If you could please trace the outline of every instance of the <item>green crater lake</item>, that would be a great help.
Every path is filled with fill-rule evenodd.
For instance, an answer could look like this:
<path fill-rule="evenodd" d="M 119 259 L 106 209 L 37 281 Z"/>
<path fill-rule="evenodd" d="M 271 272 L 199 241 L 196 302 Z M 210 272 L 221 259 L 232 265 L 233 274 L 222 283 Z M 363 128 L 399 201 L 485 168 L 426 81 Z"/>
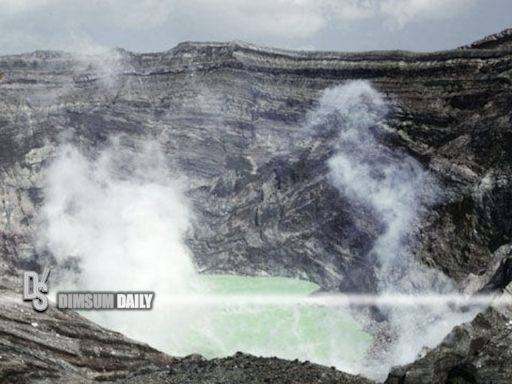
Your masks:
<path fill-rule="evenodd" d="M 259 277 L 224 275 L 200 275 L 200 282 L 205 295 L 220 299 L 215 305 L 209 304 L 186 315 L 187 310 L 186 305 L 180 311 L 185 320 L 175 327 L 170 339 L 166 337 L 165 351 L 175 355 L 185 355 L 197 352 L 209 358 L 228 356 L 240 351 L 263 356 L 276 356 L 281 358 L 307 360 L 325 365 L 348 369 L 357 365 L 362 359 L 371 342 L 370 336 L 364 332 L 351 316 L 346 308 L 338 307 L 316 306 L 300 304 L 284 305 L 247 302 L 235 303 L 228 300 L 223 304 L 223 298 L 268 295 L 282 297 L 307 297 L 319 288 L 316 284 L 303 280 L 275 277 Z"/>

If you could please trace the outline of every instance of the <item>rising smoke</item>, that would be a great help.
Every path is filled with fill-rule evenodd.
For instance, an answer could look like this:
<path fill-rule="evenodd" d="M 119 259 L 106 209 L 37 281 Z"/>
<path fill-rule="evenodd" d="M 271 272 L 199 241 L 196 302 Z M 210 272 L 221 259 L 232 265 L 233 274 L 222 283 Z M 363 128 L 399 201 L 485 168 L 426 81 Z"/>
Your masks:
<path fill-rule="evenodd" d="M 184 180 L 169 170 L 157 143 L 148 143 L 138 150 L 119 144 L 118 140 L 114 140 L 111 146 L 103 151 L 93 160 L 71 145 L 62 146 L 48 169 L 40 235 L 40 247 L 48 250 L 56 258 L 56 265 L 53 275 L 52 293 L 61 290 L 149 290 L 156 292 L 155 310 L 150 313 L 88 313 L 94 320 L 138 338 L 161 345 L 161 329 L 175 325 L 172 320 L 181 321 L 178 316 L 168 318 L 157 303 L 168 295 L 177 295 L 196 290 L 195 270 L 189 250 L 185 244 L 184 237 L 191 228 L 192 215 L 190 206 L 183 193 Z M 154 327 L 148 327 L 143 318 L 151 321 Z M 153 335 L 152 328 L 157 330 Z"/>
<path fill-rule="evenodd" d="M 335 154 L 328 161 L 330 172 L 329 176 L 331 183 L 353 202 L 362 203 L 370 208 L 375 215 L 375 219 L 385 223 L 385 230 L 377 239 L 370 253 L 370 260 L 378 264 L 378 286 L 380 290 L 394 290 L 411 293 L 416 289 L 423 292 L 425 288 L 432 288 L 431 275 L 425 282 L 422 274 L 412 277 L 406 275 L 419 267 L 410 256 L 407 247 L 412 228 L 418 227 L 421 217 L 432 204 L 440 198 L 440 191 L 434 178 L 413 158 L 386 146 L 383 139 L 392 134 L 384 121 L 390 108 L 382 95 L 367 82 L 355 81 L 345 85 L 325 90 L 319 100 L 319 106 L 309 116 L 311 125 L 318 129 L 335 131 Z M 414 284 L 408 287 L 397 287 L 397 281 Z"/>
<path fill-rule="evenodd" d="M 379 295 L 414 295 L 423 296 L 454 293 L 454 289 L 449 279 L 440 272 L 428 268 L 418 263 L 410 251 L 414 229 L 419 227 L 422 216 L 442 195 L 434 177 L 413 158 L 384 144 L 386 138 L 393 134 L 384 121 L 390 107 L 383 96 L 366 81 L 355 81 L 325 90 L 320 97 L 318 107 L 309 115 L 309 125 L 319 132 L 331 132 L 335 138 L 334 145 L 335 153 L 328 161 L 330 182 L 350 201 L 361 203 L 370 208 L 375 214 L 375 218 L 384 224 L 385 229 L 378 237 L 366 258 L 377 279 L 376 285 Z M 373 372 L 375 377 L 382 378 L 391 366 L 407 363 L 415 359 L 423 347 L 437 345 L 455 324 L 471 319 L 474 313 L 454 311 L 446 303 L 438 302 L 435 306 L 419 305 L 413 308 L 401 305 L 381 307 L 380 311 L 386 315 L 395 340 L 378 354 L 379 358 L 371 367 L 364 367 L 364 373 Z"/>

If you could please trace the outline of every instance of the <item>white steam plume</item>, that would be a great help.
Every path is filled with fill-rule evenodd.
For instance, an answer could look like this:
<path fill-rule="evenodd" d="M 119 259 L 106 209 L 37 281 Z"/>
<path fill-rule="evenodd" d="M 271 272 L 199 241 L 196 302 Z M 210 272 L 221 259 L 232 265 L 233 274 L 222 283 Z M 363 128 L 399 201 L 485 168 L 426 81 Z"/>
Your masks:
<path fill-rule="evenodd" d="M 191 209 L 183 193 L 183 180 L 172 174 L 166 166 L 157 144 L 147 144 L 139 153 L 115 143 L 111 147 L 101 152 L 96 160 L 89 160 L 73 146 L 67 145 L 61 148 L 48 170 L 39 246 L 46 248 L 56 258 L 57 268 L 52 274 L 55 281 L 52 286 L 52 293 L 62 290 L 150 290 L 156 292 L 155 309 L 147 313 L 88 312 L 84 314 L 103 324 L 124 332 L 131 336 L 160 345 L 160 332 L 173 324 L 164 311 L 157 306 L 159 301 L 167 296 L 193 292 L 197 279 L 190 252 L 184 242 L 184 237 L 191 227 Z M 150 320 L 154 327 L 148 327 L 142 318 Z M 173 316 L 173 320 L 180 321 L 179 316 Z"/>
<path fill-rule="evenodd" d="M 366 81 L 354 81 L 324 91 L 320 98 L 318 107 L 311 113 L 309 123 L 316 131 L 335 131 L 335 154 L 328 160 L 330 181 L 350 200 L 369 207 L 379 221 L 384 224 L 384 232 L 379 235 L 367 257 L 368 269 L 374 269 L 377 277 L 376 285 L 379 295 L 433 295 L 451 293 L 453 289 L 451 281 L 440 272 L 428 268 L 416 262 L 408 247 L 411 235 L 418 226 L 422 215 L 440 195 L 435 179 L 413 158 L 396 150 L 391 150 L 382 140 L 391 133 L 385 123 L 388 106 L 383 96 Z M 424 345 L 432 346 L 438 343 L 453 326 L 472 317 L 474 312 L 464 314 L 451 310 L 446 302 L 441 301 L 435 306 L 424 306 L 423 300 L 418 300 L 418 306 L 413 308 L 396 305 L 378 306 L 388 319 L 396 339 L 387 351 L 385 361 L 377 361 L 374 367 L 365 367 L 366 372 L 370 368 L 378 378 L 386 374 L 390 366 L 409 362 L 415 359 Z"/>
<path fill-rule="evenodd" d="M 338 131 L 335 143 L 336 154 L 328 161 L 331 182 L 351 200 L 360 202 L 371 208 L 377 219 L 385 224 L 385 230 L 377 239 L 370 253 L 371 260 L 379 264 L 378 286 L 382 290 L 396 290 L 397 281 L 413 283 L 406 275 L 411 272 L 411 262 L 414 270 L 419 267 L 410 256 L 407 250 L 408 237 L 411 233 L 411 228 L 417 226 L 422 213 L 438 198 L 439 192 L 436 182 L 413 158 L 389 149 L 381 140 L 389 131 L 384 119 L 388 111 L 388 106 L 381 94 L 364 81 L 354 81 L 340 87 L 331 88 L 324 91 L 319 101 L 319 107 L 310 114 L 311 125 L 330 129 L 334 128 Z M 431 288 L 431 275 L 425 282 L 422 274 L 414 279 L 415 286 L 403 287 L 397 291 Z"/>

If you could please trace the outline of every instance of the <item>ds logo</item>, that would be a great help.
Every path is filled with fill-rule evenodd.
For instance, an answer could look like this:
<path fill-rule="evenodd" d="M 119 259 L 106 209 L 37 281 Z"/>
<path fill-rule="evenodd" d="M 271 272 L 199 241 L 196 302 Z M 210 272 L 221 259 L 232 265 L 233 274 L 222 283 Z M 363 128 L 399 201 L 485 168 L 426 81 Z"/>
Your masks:
<path fill-rule="evenodd" d="M 46 295 L 48 293 L 48 289 L 47 280 L 50 272 L 50 268 L 44 268 L 40 280 L 37 273 L 33 271 L 23 272 L 23 301 L 32 301 L 33 308 L 37 311 L 41 312 L 46 310 L 48 307 L 48 299 Z"/>

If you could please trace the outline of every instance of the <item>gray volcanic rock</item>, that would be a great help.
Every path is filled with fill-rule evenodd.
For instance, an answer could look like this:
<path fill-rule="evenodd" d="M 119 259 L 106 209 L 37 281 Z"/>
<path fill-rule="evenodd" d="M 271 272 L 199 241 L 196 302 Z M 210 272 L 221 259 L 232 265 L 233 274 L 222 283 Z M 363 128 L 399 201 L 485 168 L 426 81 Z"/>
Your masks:
<path fill-rule="evenodd" d="M 371 384 L 375 382 L 358 376 L 349 375 L 332 368 L 321 366 L 307 362 L 289 361 L 276 358 L 265 358 L 244 354 L 240 352 L 229 358 L 206 360 L 200 356 L 194 355 L 172 362 L 166 370 L 144 374 L 135 375 L 124 382 L 128 384 L 143 384 L 147 383 L 162 384 L 166 383 L 187 384 L 204 384 L 214 382 L 220 384 L 242 383 L 253 384 L 267 383 L 300 384 L 318 383 L 335 384 Z"/>
<path fill-rule="evenodd" d="M 501 262 L 498 250 L 512 242 L 512 132 L 511 128 L 512 84 L 512 35 L 507 31 L 462 49 L 429 53 L 416 53 L 399 51 L 355 53 L 282 51 L 238 43 L 183 43 L 164 53 L 134 54 L 120 49 L 106 54 L 88 55 L 59 52 L 40 52 L 0 57 L 0 269 L 5 301 L 22 287 L 17 277 L 22 269 L 37 269 L 51 258 L 34 240 L 42 204 L 46 168 L 62 142 L 72 142 L 93 159 L 113 135 L 122 135 L 122 146 L 136 153 L 149 138 L 160 142 L 171 167 L 188 178 L 187 194 L 193 203 L 198 223 L 187 240 L 200 270 L 292 276 L 316 281 L 325 289 L 337 288 L 356 267 L 360 272 L 358 291 L 372 291 L 373 265 L 364 257 L 385 226 L 366 207 L 354 206 L 328 182 L 326 161 L 333 152 L 333 133 L 311 136 L 305 132 L 306 117 L 323 89 L 354 79 L 367 79 L 394 104 L 387 121 L 392 131 L 385 143 L 418 159 L 440 182 L 444 195 L 415 231 L 417 241 L 413 250 L 417 259 L 459 281 L 460 288 L 494 286 L 490 279 Z M 74 315 L 52 310 L 45 315 L 40 331 L 34 332 L 31 312 L 12 305 L 1 320 L 0 377 L 29 381 L 33 379 L 73 381 L 105 379 L 103 369 L 122 380 L 146 366 L 156 372 L 153 381 L 163 380 L 161 362 L 170 359 L 146 346 L 104 330 Z M 483 337 L 490 342 L 487 356 L 506 347 L 498 342 L 506 320 L 490 310 L 473 325 L 483 334 L 481 319 L 491 316 L 493 325 Z M 298 365 L 238 357 L 251 366 L 247 375 L 269 368 L 276 380 L 291 381 L 285 373 Z M 235 358 L 205 364 L 206 374 L 223 382 L 236 380 Z M 358 380 L 315 367 L 322 380 Z M 461 364 L 473 364 L 471 348 L 461 349 Z M 95 358 L 106 352 L 108 368 Z M 489 376 L 493 368 L 489 360 L 478 360 L 488 367 Z M 217 377 L 217 363 L 226 367 Z M 40 375 L 32 373 L 35 366 L 42 368 Z M 62 344 L 56 333 L 67 336 Z"/>
<path fill-rule="evenodd" d="M 0 293 L 0 300 L 2 311 L 0 317 L 0 383 L 30 383 L 34 382 L 47 383 L 79 383 L 112 380 L 120 380 L 137 373 L 145 373 L 165 368 L 174 359 L 144 344 L 134 341 L 116 332 L 109 331 L 85 319 L 72 311 L 61 311 L 52 306 L 44 313 L 35 312 L 30 303 L 20 303 L 21 293 L 14 293 L 4 288 L 5 283 L 18 283 L 21 287 L 21 279 L 8 282 L 3 278 Z"/>
<path fill-rule="evenodd" d="M 66 137 L 92 156 L 107 143 L 108 136 L 125 134 L 127 147 L 135 151 L 149 138 L 156 138 L 162 144 L 171 164 L 189 179 L 189 193 L 200 223 L 188 241 L 200 270 L 296 276 L 313 280 L 325 288 L 338 285 L 346 272 L 367 261 L 363 259 L 384 226 L 362 207 L 353 207 L 326 179 L 326 161 L 333 152 L 330 134 L 313 137 L 304 133 L 305 113 L 313 107 L 320 90 L 352 78 L 368 79 L 396 105 L 388 120 L 396 134 L 389 138 L 390 144 L 415 156 L 439 178 L 446 195 L 420 228 L 417 257 L 459 281 L 471 274 L 483 274 L 495 249 L 511 240 L 510 193 L 510 50 L 506 44 L 488 49 L 469 49 L 421 54 L 406 52 L 334 53 L 298 52 L 264 49 L 242 44 L 183 43 L 166 53 L 138 55 L 119 50 L 107 55 L 86 56 L 57 52 L 39 52 L 0 58 L 1 129 L 0 133 L 3 219 L 0 223 L 3 269 L 12 271 L 39 258 L 32 239 L 41 202 L 45 165 L 54 155 L 56 147 Z M 372 269 L 369 265 L 365 281 L 370 281 Z"/>
<path fill-rule="evenodd" d="M 510 28 L 497 33 L 483 38 L 471 44 L 460 48 L 462 49 L 475 48 L 501 48 L 505 47 L 512 48 L 512 41 L 511 37 L 512 33 L 512 29 Z"/>
<path fill-rule="evenodd" d="M 496 305 L 477 315 L 473 321 L 456 327 L 446 337 L 440 345 L 429 351 L 421 358 L 409 365 L 393 369 L 385 383 L 390 384 L 438 383 L 489 383 L 502 384 L 509 383 L 512 376 L 512 369 L 510 362 L 512 355 L 512 313 L 510 306 L 506 307 Z M 503 296 L 511 297 L 512 285 L 505 289 Z"/>
<path fill-rule="evenodd" d="M 385 383 L 390 384 L 437 383 L 497 383 L 509 383 L 512 376 L 512 368 L 509 362 L 512 357 L 512 308 L 509 304 L 512 297 L 512 244 L 507 244 L 499 249 L 495 256 L 498 261 L 494 268 L 490 269 L 482 280 L 488 281 L 476 291 L 485 294 L 495 292 L 496 299 L 492 305 L 474 318 L 471 322 L 456 326 L 437 347 L 427 351 L 417 360 L 410 364 L 392 369 Z M 474 292 L 478 286 L 473 281 L 467 284 Z"/>

